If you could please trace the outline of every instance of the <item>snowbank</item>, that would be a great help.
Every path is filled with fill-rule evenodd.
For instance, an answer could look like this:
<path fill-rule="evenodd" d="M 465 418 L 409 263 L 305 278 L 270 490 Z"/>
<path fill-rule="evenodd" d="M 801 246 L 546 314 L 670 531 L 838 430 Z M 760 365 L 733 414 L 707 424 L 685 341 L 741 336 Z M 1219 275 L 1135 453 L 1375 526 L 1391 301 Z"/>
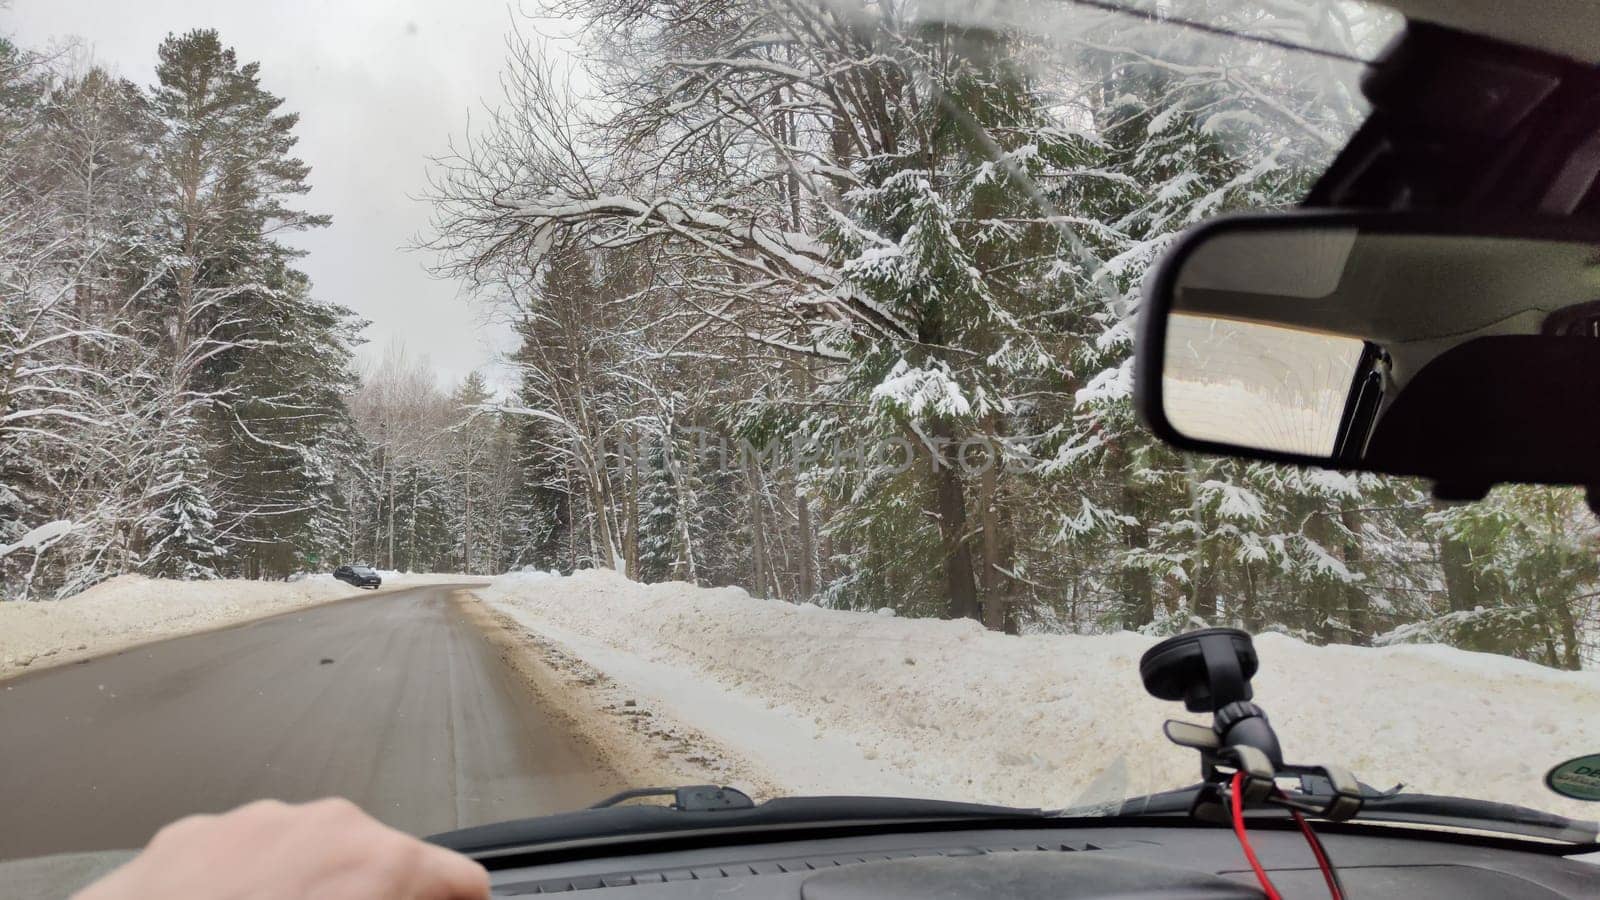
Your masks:
<path fill-rule="evenodd" d="M 0 603 L 0 678 L 37 668 L 118 650 L 132 645 L 238 623 L 362 593 L 324 573 L 289 582 L 234 580 L 184 582 L 124 574 L 61 601 Z M 385 572 L 385 587 L 481 581 L 457 575 L 405 575 Z"/>
<path fill-rule="evenodd" d="M 1013 637 L 986 632 L 977 623 L 904 619 L 754 599 L 737 589 L 703 589 L 683 584 L 642 586 L 598 570 L 566 578 L 536 574 L 506 575 L 478 593 L 485 602 L 574 654 L 638 695 L 640 704 L 707 734 L 789 792 L 906 794 L 1049 807 L 1097 801 L 1192 783 L 1198 776 L 1197 757 L 1166 742 L 1159 726 L 1183 710 L 1144 694 L 1136 661 L 1153 640 L 1139 635 Z M 1256 695 L 1279 729 L 1290 761 L 1342 763 L 1368 784 L 1513 802 L 1583 818 L 1596 815 L 1592 806 L 1560 798 L 1541 785 L 1548 768 L 1575 756 L 1600 752 L 1600 673 L 1565 673 L 1510 659 L 1434 646 L 1318 647 L 1268 634 L 1256 642 L 1263 662 Z"/>

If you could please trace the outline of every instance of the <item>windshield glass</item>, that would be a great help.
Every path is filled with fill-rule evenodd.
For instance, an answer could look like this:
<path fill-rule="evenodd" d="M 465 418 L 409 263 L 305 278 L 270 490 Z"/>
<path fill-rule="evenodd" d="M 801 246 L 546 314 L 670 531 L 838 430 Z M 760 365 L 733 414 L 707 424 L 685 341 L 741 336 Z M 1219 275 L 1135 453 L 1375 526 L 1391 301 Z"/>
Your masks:
<path fill-rule="evenodd" d="M 577 808 L 631 786 L 727 782 L 757 795 L 874 793 L 1057 808 L 1178 787 L 1197 780 L 1196 759 L 1160 732 L 1182 710 L 1143 693 L 1136 661 L 1157 639 L 1202 625 L 1234 625 L 1258 635 L 1257 694 L 1294 762 L 1343 764 L 1369 785 L 1502 801 L 1582 817 L 1591 809 L 1544 787 L 1552 766 L 1600 750 L 1596 665 L 1597 529 L 1578 492 L 1515 487 L 1468 506 L 1438 504 L 1415 482 L 1185 455 L 1160 444 L 1133 416 L 1131 363 L 1141 286 L 1152 263 L 1183 229 L 1221 213 L 1295 205 L 1363 120 L 1359 74 L 1401 24 L 1385 10 L 1349 2 L 856 2 L 852 0 L 576 0 L 383 3 L 16 0 L 0 7 L 0 762 L 0 857 L 140 845 L 165 821 L 254 799 L 345 795 L 401 829 L 423 833 Z M 1307 333 L 1302 352 L 1237 374 L 1284 387 L 1273 409 L 1194 409 L 1292 432 L 1308 451 L 1330 447 L 1362 347 Z M 364 593 L 332 576 L 350 558 L 381 570 L 385 591 Z M 1241 326 L 1172 340 L 1252 342 Z"/>

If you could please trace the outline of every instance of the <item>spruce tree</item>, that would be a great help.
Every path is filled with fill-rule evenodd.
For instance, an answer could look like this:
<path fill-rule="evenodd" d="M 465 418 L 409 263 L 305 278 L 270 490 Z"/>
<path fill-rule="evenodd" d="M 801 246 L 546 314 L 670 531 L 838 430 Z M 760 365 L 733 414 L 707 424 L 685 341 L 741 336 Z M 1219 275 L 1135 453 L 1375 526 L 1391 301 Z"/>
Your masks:
<path fill-rule="evenodd" d="M 155 508 L 146 518 L 143 530 L 147 545 L 140 567 L 150 575 L 186 579 L 209 579 L 219 577 L 218 568 L 226 554 L 217 534 L 217 516 L 210 499 L 199 487 L 205 480 L 204 453 L 194 441 L 195 422 L 185 418 L 169 424 L 169 447 L 163 455 L 149 496 Z"/>
<path fill-rule="evenodd" d="M 158 126 L 155 173 L 160 229 L 152 263 L 166 268 L 158 297 L 148 308 L 170 356 L 169 396 L 207 435 L 205 465 L 187 469 L 187 493 L 207 496 L 240 551 L 231 555 L 240 575 L 285 575 L 317 557 L 316 542 L 336 530 L 326 516 L 339 501 L 326 451 L 341 444 L 350 424 L 341 398 L 350 388 L 348 335 L 357 327 L 347 312 L 316 303 L 304 276 L 291 267 L 298 253 L 279 242 L 277 234 L 325 225 L 328 218 L 304 214 L 288 204 L 308 190 L 309 167 L 292 156 L 297 115 L 279 112 L 282 101 L 260 86 L 258 64 L 240 62 L 215 31 L 199 30 L 168 38 L 161 44 L 151 107 Z"/>

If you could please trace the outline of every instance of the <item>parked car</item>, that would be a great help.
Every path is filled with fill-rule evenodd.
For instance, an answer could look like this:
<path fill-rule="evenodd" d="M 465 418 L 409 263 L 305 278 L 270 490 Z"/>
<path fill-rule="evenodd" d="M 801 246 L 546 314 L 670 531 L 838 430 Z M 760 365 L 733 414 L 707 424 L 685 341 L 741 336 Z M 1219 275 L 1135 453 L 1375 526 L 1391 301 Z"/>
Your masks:
<path fill-rule="evenodd" d="M 375 589 L 381 586 L 382 580 L 378 572 L 369 566 L 361 565 L 350 566 L 346 565 L 334 569 L 333 576 L 337 579 L 359 588 L 370 588 Z"/>

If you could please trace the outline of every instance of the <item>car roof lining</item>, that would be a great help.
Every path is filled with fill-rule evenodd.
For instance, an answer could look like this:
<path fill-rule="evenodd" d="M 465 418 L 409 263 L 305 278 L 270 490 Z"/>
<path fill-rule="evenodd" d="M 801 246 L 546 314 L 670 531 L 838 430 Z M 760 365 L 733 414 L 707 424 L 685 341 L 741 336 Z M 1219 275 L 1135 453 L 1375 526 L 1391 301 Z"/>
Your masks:
<path fill-rule="evenodd" d="M 1390 356 L 1393 377 L 1402 384 L 1441 353 L 1474 336 L 1541 334 L 1553 312 L 1589 307 L 1600 298 L 1600 277 L 1591 246 L 1585 243 L 1380 233 L 1356 235 L 1354 229 L 1314 229 L 1277 233 L 1247 232 L 1215 235 L 1186 260 L 1175 285 L 1173 312 L 1276 325 L 1373 341 Z M 1250 272 L 1249 284 L 1241 284 L 1238 273 Z"/>
<path fill-rule="evenodd" d="M 1380 4 L 1398 12 L 1408 19 L 1428 22 L 1498 40 L 1530 47 L 1586 63 L 1600 63 L 1600 0 L 1445 0 L 1377 0 Z"/>
<path fill-rule="evenodd" d="M 1536 332 L 1551 313 L 1600 300 L 1600 271 L 1593 263 L 1593 248 L 1583 243 L 1462 236 L 1363 234 L 1353 240 L 1335 240 L 1340 233 L 1353 234 L 1355 229 L 1306 229 L 1280 233 L 1246 232 L 1214 235 L 1185 260 L 1176 285 L 1175 311 L 1276 324 L 1385 342 L 1462 338 L 1475 333 L 1504 331 L 1514 321 L 1514 333 Z M 1280 279 L 1262 262 L 1275 259 L 1310 263 Z M 1315 285 L 1312 291 L 1292 291 L 1299 285 Z M 1239 273 L 1250 273 L 1248 282 L 1241 282 Z"/>

